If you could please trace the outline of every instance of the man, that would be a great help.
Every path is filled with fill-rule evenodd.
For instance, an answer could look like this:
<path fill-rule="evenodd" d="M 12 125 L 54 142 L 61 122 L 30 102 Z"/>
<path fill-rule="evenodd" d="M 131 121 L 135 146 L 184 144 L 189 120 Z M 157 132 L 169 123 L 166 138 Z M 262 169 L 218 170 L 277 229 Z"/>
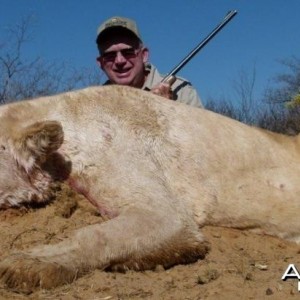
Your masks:
<path fill-rule="evenodd" d="M 164 78 L 152 64 L 148 63 L 149 52 L 148 48 L 144 46 L 136 24 L 133 20 L 122 17 L 112 17 L 100 25 L 97 31 L 97 38 L 96 42 L 99 50 L 100 55 L 97 59 L 99 65 L 108 78 L 106 84 L 115 84 L 126 85 L 150 91 L 166 98 L 179 101 L 195 107 L 202 107 L 202 104 L 196 91 L 189 82 L 181 78 L 175 78 L 175 83 L 161 83 L 162 79 Z"/>

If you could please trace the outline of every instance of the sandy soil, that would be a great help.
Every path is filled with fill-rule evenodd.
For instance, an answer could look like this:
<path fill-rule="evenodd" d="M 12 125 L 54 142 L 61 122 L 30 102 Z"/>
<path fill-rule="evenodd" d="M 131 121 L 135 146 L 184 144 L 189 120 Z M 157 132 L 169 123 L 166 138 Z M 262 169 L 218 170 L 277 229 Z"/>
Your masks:
<path fill-rule="evenodd" d="M 179 265 L 167 270 L 159 266 L 154 271 L 118 273 L 110 273 L 97 270 L 79 279 L 71 284 L 50 290 L 39 290 L 29 295 L 19 294 L 6 288 L 0 284 L 0 299 L 59 299 L 63 300 L 76 299 L 92 300 L 125 299 L 245 299 L 296 299 L 300 297 L 297 287 L 297 280 L 291 279 L 282 282 L 281 277 L 290 263 L 295 264 L 300 270 L 300 246 L 271 237 L 257 235 L 233 229 L 207 227 L 202 230 L 211 243 L 211 250 L 205 259 L 189 265 Z M 101 221 L 101 218 L 89 203 L 63 186 L 58 192 L 54 202 L 44 207 L 18 210 L 12 209 L 0 212 L 1 243 L 0 248 L 0 260 L 14 250 L 20 250 L 44 243 L 54 243 L 69 235 L 74 229 Z"/>

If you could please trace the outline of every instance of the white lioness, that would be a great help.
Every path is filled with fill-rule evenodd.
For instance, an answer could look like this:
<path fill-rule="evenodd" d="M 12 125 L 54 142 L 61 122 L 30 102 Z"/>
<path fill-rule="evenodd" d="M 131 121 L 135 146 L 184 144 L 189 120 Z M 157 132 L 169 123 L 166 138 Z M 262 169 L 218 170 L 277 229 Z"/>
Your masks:
<path fill-rule="evenodd" d="M 298 214 L 300 210 L 300 151 L 299 138 L 280 135 L 253 128 L 217 114 L 163 99 L 150 93 L 126 87 L 109 86 L 92 88 L 0 107 L 0 207 L 20 206 L 25 202 L 49 201 L 54 180 L 66 181 L 74 189 L 80 192 L 99 209 L 100 213 L 107 218 L 106 222 L 80 229 L 74 235 L 58 244 L 36 247 L 29 251 L 16 253 L 6 258 L 1 258 L 0 269 L 1 280 L 9 287 L 23 291 L 29 291 L 38 287 L 49 288 L 72 281 L 91 269 L 150 269 L 159 264 L 168 267 L 178 263 L 192 262 L 206 254 L 208 248 L 199 228 L 208 224 L 246 229 L 300 242 L 300 223 Z"/>

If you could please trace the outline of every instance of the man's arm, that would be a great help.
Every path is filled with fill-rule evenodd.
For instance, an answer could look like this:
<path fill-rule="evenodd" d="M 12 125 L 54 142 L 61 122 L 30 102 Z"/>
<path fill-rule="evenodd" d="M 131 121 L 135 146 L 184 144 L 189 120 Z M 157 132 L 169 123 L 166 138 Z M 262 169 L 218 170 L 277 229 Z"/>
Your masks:
<path fill-rule="evenodd" d="M 179 102 L 184 103 L 191 106 L 195 107 L 204 108 L 204 107 L 200 98 L 195 88 L 189 83 L 187 84 L 181 88 L 176 92 L 176 87 L 174 91 L 177 98 L 176 100 Z"/>

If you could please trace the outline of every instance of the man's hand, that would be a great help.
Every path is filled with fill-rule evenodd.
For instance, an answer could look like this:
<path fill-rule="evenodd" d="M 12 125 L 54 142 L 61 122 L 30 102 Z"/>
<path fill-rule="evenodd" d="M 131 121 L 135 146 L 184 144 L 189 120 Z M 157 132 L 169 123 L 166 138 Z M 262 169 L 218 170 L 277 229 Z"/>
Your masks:
<path fill-rule="evenodd" d="M 160 83 L 152 88 L 151 91 L 151 92 L 155 94 L 166 98 L 172 100 L 173 98 L 173 94 L 171 89 L 171 85 L 168 83 L 167 83 L 163 82 L 165 83 Z"/>

